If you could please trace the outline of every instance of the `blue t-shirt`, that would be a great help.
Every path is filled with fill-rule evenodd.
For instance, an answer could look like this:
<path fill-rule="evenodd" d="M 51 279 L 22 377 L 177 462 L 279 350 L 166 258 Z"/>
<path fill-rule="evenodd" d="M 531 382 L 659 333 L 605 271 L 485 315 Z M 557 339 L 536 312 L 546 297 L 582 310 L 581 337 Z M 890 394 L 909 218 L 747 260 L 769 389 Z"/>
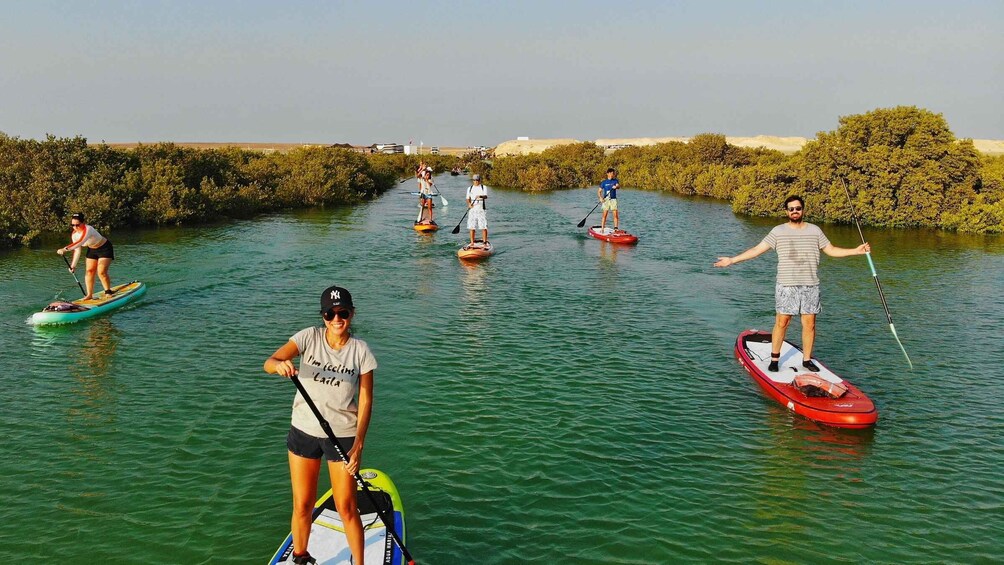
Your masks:
<path fill-rule="evenodd" d="M 617 199 L 616 192 L 616 186 L 620 183 L 616 177 L 612 179 L 606 179 L 601 182 L 600 185 L 604 199 L 608 198 L 613 199 Z"/>

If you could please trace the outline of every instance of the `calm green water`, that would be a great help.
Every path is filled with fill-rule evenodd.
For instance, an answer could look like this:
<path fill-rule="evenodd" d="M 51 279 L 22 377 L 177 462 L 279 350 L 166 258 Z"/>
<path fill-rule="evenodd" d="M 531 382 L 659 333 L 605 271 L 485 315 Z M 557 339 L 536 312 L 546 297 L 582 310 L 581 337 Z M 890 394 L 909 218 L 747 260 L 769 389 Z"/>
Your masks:
<path fill-rule="evenodd" d="M 0 381 L 0 561 L 40 558 L 76 563 L 254 563 L 267 561 L 288 530 L 290 500 L 284 441 L 294 389 L 290 383 L 261 372 L 262 361 L 297 330 L 316 323 L 318 292 L 334 282 L 352 289 L 357 307 L 356 334 L 369 342 L 378 359 L 375 414 L 363 463 L 390 472 L 402 492 L 407 511 L 409 547 L 420 564 L 757 562 L 762 563 L 978 563 L 1004 560 L 1002 349 L 1004 240 L 915 231 L 867 231 L 899 332 L 917 367 L 908 372 L 888 329 L 864 258 L 823 259 L 823 308 L 816 355 L 861 387 L 880 407 L 879 426 L 863 433 L 823 428 L 792 415 L 764 397 L 734 359 L 731 345 L 741 329 L 772 326 L 774 259 L 770 255 L 726 270 L 711 268 L 715 257 L 752 247 L 776 222 L 737 217 L 722 203 L 628 190 L 621 197 L 625 225 L 643 238 L 635 249 L 593 241 L 574 227 L 594 203 L 591 189 L 540 195 L 496 191 L 488 209 L 498 255 L 480 266 L 465 267 L 454 256 L 463 237 L 448 233 L 463 212 L 462 178 L 437 179 L 453 206 L 437 210 L 445 229 L 430 237 L 413 233 L 414 197 L 397 192 L 358 208 L 274 216 L 215 227 L 115 233 L 114 280 L 141 279 L 151 287 L 141 302 L 104 318 L 58 329 L 34 329 L 24 320 L 58 293 L 73 298 L 77 288 L 52 250 L 23 250 L 0 256 L 0 347 L 4 351 Z M 845 226 L 823 226 L 836 245 L 854 246 L 857 233 Z"/>

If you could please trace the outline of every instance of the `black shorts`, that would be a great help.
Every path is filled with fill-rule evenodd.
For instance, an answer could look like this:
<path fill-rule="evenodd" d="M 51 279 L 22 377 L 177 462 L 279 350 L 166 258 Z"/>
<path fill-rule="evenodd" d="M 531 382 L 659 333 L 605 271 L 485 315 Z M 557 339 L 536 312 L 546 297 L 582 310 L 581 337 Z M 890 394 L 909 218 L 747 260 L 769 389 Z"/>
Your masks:
<path fill-rule="evenodd" d="M 321 459 L 322 455 L 330 462 L 339 462 L 343 460 L 336 450 L 330 439 L 311 436 L 292 426 L 291 425 L 286 441 L 288 450 L 298 456 L 310 459 Z M 337 437 L 339 443 L 348 455 L 354 443 L 354 437 Z"/>
<path fill-rule="evenodd" d="M 100 259 L 105 258 L 114 260 L 114 252 L 112 243 L 110 240 L 106 239 L 105 243 L 101 246 L 97 248 L 88 248 L 85 257 L 88 259 Z"/>

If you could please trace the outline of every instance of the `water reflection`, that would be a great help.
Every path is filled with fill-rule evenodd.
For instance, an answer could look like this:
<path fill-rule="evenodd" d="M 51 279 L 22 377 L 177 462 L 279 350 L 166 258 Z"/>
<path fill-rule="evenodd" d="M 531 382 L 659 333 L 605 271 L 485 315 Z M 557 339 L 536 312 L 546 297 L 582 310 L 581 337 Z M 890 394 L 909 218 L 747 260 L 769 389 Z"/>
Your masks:
<path fill-rule="evenodd" d="M 111 317 L 104 317 L 95 320 L 87 325 L 84 333 L 83 346 L 84 360 L 91 376 L 103 378 L 108 375 L 109 366 L 121 341 L 122 333 L 113 323 Z"/>
<path fill-rule="evenodd" d="M 621 251 L 620 246 L 603 241 L 598 241 L 600 247 L 598 260 L 600 288 L 604 293 L 614 294 L 616 293 L 620 282 L 618 261 L 618 255 Z"/>
<path fill-rule="evenodd" d="M 116 388 L 109 371 L 122 338 L 122 332 L 112 323 L 111 318 L 100 318 L 87 325 L 82 342 L 83 364 L 71 363 L 71 371 L 76 383 L 70 393 L 75 402 L 68 403 L 67 418 L 69 425 L 79 430 L 88 425 L 103 424 L 113 420 Z M 71 358 L 75 360 L 77 355 L 71 354 Z"/>
<path fill-rule="evenodd" d="M 759 519 L 785 522 L 783 527 L 794 533 L 805 533 L 807 524 L 815 523 L 815 518 L 811 515 L 817 499 L 829 500 L 857 490 L 853 485 L 863 482 L 863 462 L 871 453 L 875 429 L 847 430 L 821 425 L 791 413 L 778 406 L 771 406 L 766 413 L 766 433 L 759 438 L 764 442 L 764 455 L 759 457 L 761 481 L 756 481 L 761 493 L 754 498 L 757 507 L 756 514 Z"/>
<path fill-rule="evenodd" d="M 601 265 L 604 264 L 612 265 L 616 264 L 618 255 L 623 246 L 604 241 L 600 241 L 600 253 Z"/>
<path fill-rule="evenodd" d="M 415 292 L 415 296 L 422 296 L 431 297 L 438 294 L 438 289 L 435 284 L 436 276 L 438 268 L 437 260 L 433 257 L 423 257 L 415 260 L 416 283 Z"/>
<path fill-rule="evenodd" d="M 857 471 L 856 465 L 848 465 L 853 461 L 859 461 L 871 455 L 875 434 L 875 428 L 859 429 L 844 429 L 820 424 L 789 412 L 782 407 L 770 404 L 766 416 L 766 428 L 770 430 L 774 441 L 771 451 L 777 451 L 775 459 L 779 467 L 803 468 L 808 467 L 837 467 L 846 471 Z"/>
<path fill-rule="evenodd" d="M 33 326 L 31 354 L 37 367 L 46 367 L 46 371 L 67 384 L 67 388 L 59 391 L 59 403 L 66 408 L 66 418 L 68 427 L 78 432 L 89 425 L 104 426 L 113 419 L 116 396 L 113 378 L 113 362 L 123 337 L 122 331 L 115 326 L 110 316 L 75 324 L 50 326 Z M 73 381 L 67 381 L 63 375 L 71 377 Z"/>
<path fill-rule="evenodd" d="M 481 262 L 460 261 L 462 277 L 462 284 L 465 312 L 472 313 L 483 314 L 486 309 L 485 302 L 489 289 L 487 283 L 488 264 Z"/>

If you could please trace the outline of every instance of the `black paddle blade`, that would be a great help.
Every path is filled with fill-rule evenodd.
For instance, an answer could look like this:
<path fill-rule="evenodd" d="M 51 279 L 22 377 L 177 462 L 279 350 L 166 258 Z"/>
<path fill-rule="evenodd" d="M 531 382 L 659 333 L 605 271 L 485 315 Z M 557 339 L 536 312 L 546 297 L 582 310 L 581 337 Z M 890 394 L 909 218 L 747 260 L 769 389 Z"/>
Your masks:
<path fill-rule="evenodd" d="M 599 205 L 601 203 L 597 203 L 590 211 L 577 225 L 577 227 L 582 228 L 585 224 L 588 218 L 596 209 Z"/>
<path fill-rule="evenodd" d="M 454 234 L 459 234 L 460 230 L 460 225 L 458 224 L 452 231 L 451 233 Z"/>

